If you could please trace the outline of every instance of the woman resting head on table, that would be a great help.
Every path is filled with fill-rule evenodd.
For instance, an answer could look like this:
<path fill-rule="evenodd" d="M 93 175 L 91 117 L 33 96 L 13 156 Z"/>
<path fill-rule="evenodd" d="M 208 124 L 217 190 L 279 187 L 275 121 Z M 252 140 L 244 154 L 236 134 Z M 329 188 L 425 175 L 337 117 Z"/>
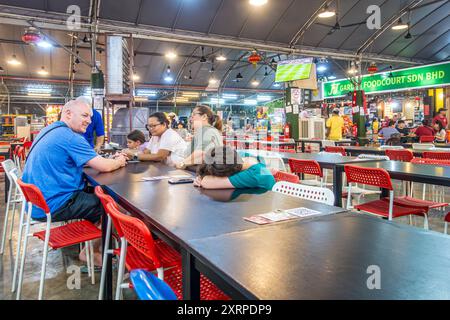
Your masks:
<path fill-rule="evenodd" d="M 194 182 L 194 186 L 201 187 L 207 189 L 249 188 L 259 188 L 271 190 L 276 181 L 270 171 L 266 168 L 264 164 L 260 163 L 254 158 L 242 158 L 237 154 L 236 150 L 228 146 L 220 146 L 210 149 L 205 153 L 204 162 L 197 170 L 197 177 Z"/>

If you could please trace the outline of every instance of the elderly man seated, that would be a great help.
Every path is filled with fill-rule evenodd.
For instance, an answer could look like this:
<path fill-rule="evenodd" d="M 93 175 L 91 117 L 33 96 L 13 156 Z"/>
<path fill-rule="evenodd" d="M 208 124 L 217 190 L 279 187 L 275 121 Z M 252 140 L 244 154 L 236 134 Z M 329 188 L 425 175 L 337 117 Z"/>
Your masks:
<path fill-rule="evenodd" d="M 60 121 L 55 122 L 42 130 L 35 140 L 30 150 L 23 173 L 22 181 L 36 185 L 40 189 L 50 209 L 53 221 L 65 221 L 75 219 L 85 219 L 97 224 L 103 213 L 103 208 L 96 195 L 88 191 L 83 176 L 83 166 L 87 165 L 101 172 L 110 172 L 126 165 L 126 157 L 120 154 L 115 159 L 105 159 L 98 155 L 82 135 L 91 122 L 92 108 L 81 100 L 71 100 L 63 107 Z M 46 221 L 45 213 L 35 206 L 32 212 L 32 218 L 41 221 Z M 95 265 L 101 265 L 101 256 L 99 252 L 99 242 L 96 246 Z M 81 251 L 80 260 L 86 260 L 85 253 Z"/>

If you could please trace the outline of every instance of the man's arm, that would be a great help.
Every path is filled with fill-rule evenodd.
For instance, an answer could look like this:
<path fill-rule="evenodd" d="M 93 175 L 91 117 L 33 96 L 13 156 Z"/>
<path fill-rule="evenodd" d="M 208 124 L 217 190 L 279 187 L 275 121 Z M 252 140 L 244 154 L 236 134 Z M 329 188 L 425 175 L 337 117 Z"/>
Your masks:
<path fill-rule="evenodd" d="M 156 154 L 146 153 L 140 153 L 136 156 L 138 156 L 138 160 L 145 161 L 164 161 L 170 154 L 170 150 L 160 149 L 159 150 Z"/>
<path fill-rule="evenodd" d="M 88 161 L 86 164 L 92 168 L 101 172 L 110 172 L 120 168 L 126 165 L 126 160 L 124 156 L 120 155 L 114 159 L 106 159 L 100 156 L 97 156 Z"/>

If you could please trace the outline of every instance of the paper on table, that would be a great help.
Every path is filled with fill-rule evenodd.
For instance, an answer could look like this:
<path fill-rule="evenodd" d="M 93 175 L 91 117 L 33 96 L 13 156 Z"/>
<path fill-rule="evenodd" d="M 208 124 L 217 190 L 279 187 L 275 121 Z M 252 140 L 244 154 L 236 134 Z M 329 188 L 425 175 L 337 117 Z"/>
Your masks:
<path fill-rule="evenodd" d="M 193 176 L 191 175 L 171 175 L 170 178 L 177 178 L 181 179 L 186 178 L 193 178 Z"/>
<path fill-rule="evenodd" d="M 144 177 L 140 180 L 145 181 L 150 181 L 161 180 L 171 178 L 168 176 L 157 176 L 153 177 Z"/>
<path fill-rule="evenodd" d="M 318 211 L 313 210 L 303 207 L 298 207 L 300 208 L 289 209 L 285 211 L 289 213 L 289 214 L 294 215 L 300 217 L 305 217 L 317 215 L 321 215 L 322 213 Z"/>
<path fill-rule="evenodd" d="M 296 217 L 292 215 L 285 211 L 275 211 L 259 215 L 261 217 L 268 219 L 272 221 L 281 221 L 295 218 Z"/>

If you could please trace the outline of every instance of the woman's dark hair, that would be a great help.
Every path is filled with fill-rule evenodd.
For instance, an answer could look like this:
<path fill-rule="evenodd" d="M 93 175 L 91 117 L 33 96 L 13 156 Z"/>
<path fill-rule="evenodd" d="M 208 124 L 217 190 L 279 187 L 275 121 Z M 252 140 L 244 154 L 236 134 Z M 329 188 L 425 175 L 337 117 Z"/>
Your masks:
<path fill-rule="evenodd" d="M 167 127 L 169 127 L 170 122 L 168 118 L 165 113 L 161 112 L 155 112 L 148 117 L 151 118 L 156 118 L 160 124 L 166 124 Z"/>
<path fill-rule="evenodd" d="M 422 125 L 425 126 L 429 126 L 429 121 L 427 119 L 423 119 L 425 120 L 422 120 Z"/>
<path fill-rule="evenodd" d="M 128 134 L 127 137 L 128 139 L 136 142 L 139 141 L 143 144 L 144 142 L 145 144 L 145 135 L 139 130 L 134 130 Z"/>
<path fill-rule="evenodd" d="M 220 117 L 220 116 L 214 114 L 210 107 L 209 107 L 205 105 L 199 105 L 194 108 L 195 111 L 195 109 L 202 115 L 206 115 L 208 120 L 208 123 L 213 126 L 220 131 L 222 131 L 222 121 Z"/>
<path fill-rule="evenodd" d="M 389 126 L 391 126 L 395 125 L 395 121 L 391 120 L 389 122 Z"/>
<path fill-rule="evenodd" d="M 204 163 L 198 167 L 197 171 L 197 175 L 203 178 L 205 176 L 210 175 L 220 177 L 229 177 L 241 171 L 243 166 L 243 162 L 241 157 L 238 154 L 235 149 L 228 146 L 221 146 L 219 147 L 214 147 L 206 151 Z"/>
<path fill-rule="evenodd" d="M 444 130 L 444 126 L 441 121 L 436 121 L 435 124 L 438 124 L 439 127 L 439 131 L 438 129 L 439 133 L 443 128 Z"/>

